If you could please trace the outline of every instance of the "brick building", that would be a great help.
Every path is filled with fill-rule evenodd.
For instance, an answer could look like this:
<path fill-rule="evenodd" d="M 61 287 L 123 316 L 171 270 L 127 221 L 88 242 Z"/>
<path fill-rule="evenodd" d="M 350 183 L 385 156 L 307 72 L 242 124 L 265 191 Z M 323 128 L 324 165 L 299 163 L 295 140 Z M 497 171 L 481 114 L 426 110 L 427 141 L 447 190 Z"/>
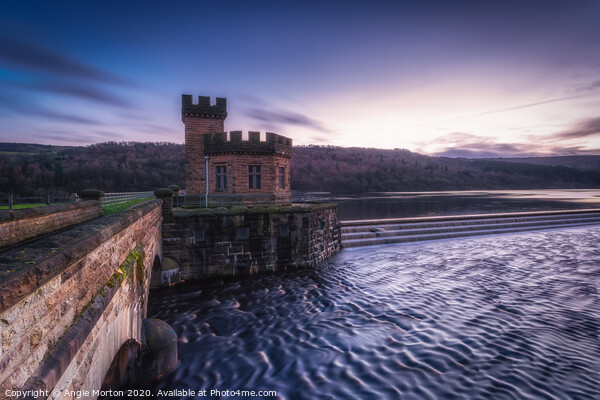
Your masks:
<path fill-rule="evenodd" d="M 224 122 L 227 115 L 226 98 L 216 98 L 216 104 L 211 106 L 209 97 L 199 96 L 198 103 L 194 104 L 191 95 L 182 95 L 182 120 L 185 125 L 186 159 L 186 191 L 188 195 L 205 195 L 207 191 L 206 179 L 208 175 L 208 185 L 209 203 L 216 204 L 264 202 L 291 202 L 290 177 L 289 165 L 292 154 L 292 139 L 266 131 L 265 140 L 261 140 L 260 132 L 248 132 L 248 140 L 242 140 L 242 131 L 232 131 L 228 133 L 224 131 Z"/>

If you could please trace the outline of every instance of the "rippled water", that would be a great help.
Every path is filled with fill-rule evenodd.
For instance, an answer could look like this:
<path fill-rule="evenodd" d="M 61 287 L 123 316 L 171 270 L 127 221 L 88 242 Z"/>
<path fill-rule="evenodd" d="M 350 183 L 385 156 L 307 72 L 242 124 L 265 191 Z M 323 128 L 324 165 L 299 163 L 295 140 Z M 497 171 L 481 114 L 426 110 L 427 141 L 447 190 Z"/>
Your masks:
<path fill-rule="evenodd" d="M 424 243 L 393 245 L 345 250 L 317 269 L 254 277 L 242 280 L 177 286 L 150 293 L 150 315 L 167 321 L 178 332 L 180 367 L 153 389 L 276 390 L 280 399 L 600 399 L 600 226 Z"/>

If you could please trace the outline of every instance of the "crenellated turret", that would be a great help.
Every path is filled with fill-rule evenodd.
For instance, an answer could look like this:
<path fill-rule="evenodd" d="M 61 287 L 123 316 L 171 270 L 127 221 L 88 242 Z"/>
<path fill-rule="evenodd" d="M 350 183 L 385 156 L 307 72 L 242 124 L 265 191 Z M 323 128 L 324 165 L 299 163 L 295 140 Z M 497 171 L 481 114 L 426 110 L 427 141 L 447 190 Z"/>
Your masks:
<path fill-rule="evenodd" d="M 214 118 L 221 119 L 225 119 L 227 116 L 227 102 L 226 98 L 222 98 L 216 97 L 216 105 L 211 105 L 209 96 L 198 96 L 198 103 L 193 105 L 193 99 L 192 95 L 182 94 L 182 120 L 184 123 L 186 117 Z"/>

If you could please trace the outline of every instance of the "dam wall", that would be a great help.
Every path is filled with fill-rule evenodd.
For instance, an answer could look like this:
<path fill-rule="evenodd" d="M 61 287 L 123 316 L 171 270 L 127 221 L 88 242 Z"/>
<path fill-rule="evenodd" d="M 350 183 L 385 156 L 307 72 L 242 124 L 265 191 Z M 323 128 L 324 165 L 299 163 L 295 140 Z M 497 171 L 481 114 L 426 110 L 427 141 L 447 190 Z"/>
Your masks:
<path fill-rule="evenodd" d="M 297 206 L 242 207 L 207 209 L 178 209 L 164 216 L 163 229 L 163 255 L 172 259 L 179 265 L 179 272 L 181 279 L 205 279 L 219 277 L 230 277 L 300 268 L 312 267 L 340 250 L 340 239 L 336 204 L 321 204 Z"/>
<path fill-rule="evenodd" d="M 146 314 L 149 282 L 153 264 L 160 263 L 161 245 L 161 200 L 154 200 L 131 207 L 119 213 L 97 219 L 0 253 L 0 398 L 10 398 L 5 395 L 12 390 L 50 391 L 56 389 L 62 394 L 55 398 L 70 398 L 61 395 L 68 390 L 97 390 L 120 347 L 129 339 L 140 341 L 141 323 Z"/>

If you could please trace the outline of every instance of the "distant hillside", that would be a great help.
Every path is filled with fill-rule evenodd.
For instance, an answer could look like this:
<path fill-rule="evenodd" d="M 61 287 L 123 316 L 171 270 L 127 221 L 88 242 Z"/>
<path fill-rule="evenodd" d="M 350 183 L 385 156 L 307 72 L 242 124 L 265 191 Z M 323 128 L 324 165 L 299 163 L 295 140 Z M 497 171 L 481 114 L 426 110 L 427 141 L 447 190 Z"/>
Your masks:
<path fill-rule="evenodd" d="M 183 186 L 185 182 L 184 172 L 185 168 L 183 145 L 170 143 L 109 142 L 82 147 L 53 146 L 7 143 L 0 143 L 0 193 L 6 193 L 10 190 L 20 195 L 67 194 L 86 188 L 97 188 L 108 192 L 143 191 L 166 186 L 174 183 Z"/>
<path fill-rule="evenodd" d="M 368 148 L 354 148 L 309 146 L 294 148 L 294 156 L 292 160 L 293 189 L 305 191 L 322 190 L 338 193 L 359 193 L 369 191 L 407 191 L 493 189 L 568 188 L 588 188 L 600 186 L 600 167 L 591 170 L 559 165 L 537 165 L 531 162 L 506 161 L 497 159 L 470 159 L 427 156 L 400 149 L 388 150 Z M 569 156 L 568 162 L 575 163 Z M 556 157 L 558 163 L 563 157 Z"/>
<path fill-rule="evenodd" d="M 295 146 L 291 165 L 292 171 L 292 189 L 298 191 L 326 191 L 339 194 L 348 194 L 372 191 L 412 191 L 435 190 L 500 189 L 558 188 L 585 188 L 600 187 L 600 156 L 582 156 L 512 159 L 470 159 L 427 156 L 400 149 L 390 150 L 367 148 L 349 148 L 325 146 Z M 88 188 L 98 188 L 107 192 L 142 191 L 175 184 L 185 188 L 184 145 L 169 143 L 109 142 L 83 147 L 9 143 L 0 143 L 0 195 L 12 191 L 20 195 L 65 194 Z"/>
<path fill-rule="evenodd" d="M 514 158 L 499 158 L 489 159 L 496 161 L 512 162 L 528 164 L 555 166 L 564 166 L 571 167 L 586 171 L 600 171 L 600 155 L 581 155 L 579 156 L 564 156 L 542 157 Z"/>

